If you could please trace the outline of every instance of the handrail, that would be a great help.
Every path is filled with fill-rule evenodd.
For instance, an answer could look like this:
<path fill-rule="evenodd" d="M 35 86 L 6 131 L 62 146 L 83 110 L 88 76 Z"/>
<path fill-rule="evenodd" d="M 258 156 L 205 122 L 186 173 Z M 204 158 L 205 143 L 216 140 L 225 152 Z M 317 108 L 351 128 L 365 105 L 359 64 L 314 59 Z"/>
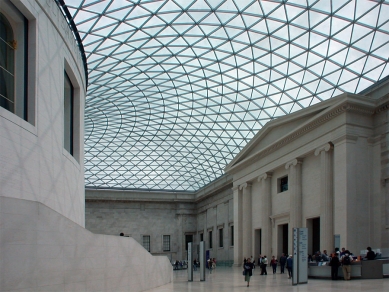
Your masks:
<path fill-rule="evenodd" d="M 62 12 L 65 18 L 66 18 L 69 25 L 78 44 L 82 60 L 84 65 L 84 69 L 86 84 L 86 89 L 88 86 L 88 75 L 87 62 L 84 48 L 77 28 L 69 11 L 64 1 L 62 0 L 53 0 L 55 1 Z"/>

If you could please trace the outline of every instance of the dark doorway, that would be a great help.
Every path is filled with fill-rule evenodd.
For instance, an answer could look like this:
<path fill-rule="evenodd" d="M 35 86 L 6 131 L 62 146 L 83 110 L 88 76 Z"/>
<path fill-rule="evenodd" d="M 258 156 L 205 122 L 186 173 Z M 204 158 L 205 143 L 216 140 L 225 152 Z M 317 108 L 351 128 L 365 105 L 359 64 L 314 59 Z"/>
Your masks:
<path fill-rule="evenodd" d="M 288 251 L 288 224 L 281 224 L 283 225 L 278 225 L 278 240 L 277 254 L 280 255 L 283 253 L 288 254 L 292 251 Z"/>
<path fill-rule="evenodd" d="M 288 254 L 288 224 L 284 224 L 283 227 L 283 231 L 282 229 L 283 234 L 282 247 L 283 252 L 286 254 Z"/>
<path fill-rule="evenodd" d="M 312 253 L 316 253 L 315 252 L 320 250 L 320 217 L 311 219 L 312 221 Z"/>

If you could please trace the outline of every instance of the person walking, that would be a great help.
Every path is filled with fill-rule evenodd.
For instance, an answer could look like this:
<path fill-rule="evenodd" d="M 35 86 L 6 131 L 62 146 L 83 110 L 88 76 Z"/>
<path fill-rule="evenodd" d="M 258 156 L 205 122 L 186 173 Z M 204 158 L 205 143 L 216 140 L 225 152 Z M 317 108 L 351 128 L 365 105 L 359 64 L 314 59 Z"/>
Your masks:
<path fill-rule="evenodd" d="M 293 260 L 292 255 L 289 255 L 289 256 L 286 261 L 286 267 L 288 271 L 288 279 L 291 279 L 293 276 Z"/>
<path fill-rule="evenodd" d="M 272 258 L 270 264 L 271 265 L 273 270 L 273 274 L 276 274 L 276 271 L 278 262 L 276 258 L 274 257 L 276 256 L 272 256 Z"/>
<path fill-rule="evenodd" d="M 280 261 L 281 274 L 285 273 L 284 272 L 284 270 L 287 258 L 283 252 L 281 258 L 280 256 L 280 260 L 279 263 Z"/>
<path fill-rule="evenodd" d="M 250 278 L 252 275 L 253 264 L 251 263 L 251 259 L 249 258 L 247 258 L 247 260 L 245 264 L 244 263 L 244 268 L 245 280 L 247 283 L 247 287 L 249 287 L 250 279 Z"/>

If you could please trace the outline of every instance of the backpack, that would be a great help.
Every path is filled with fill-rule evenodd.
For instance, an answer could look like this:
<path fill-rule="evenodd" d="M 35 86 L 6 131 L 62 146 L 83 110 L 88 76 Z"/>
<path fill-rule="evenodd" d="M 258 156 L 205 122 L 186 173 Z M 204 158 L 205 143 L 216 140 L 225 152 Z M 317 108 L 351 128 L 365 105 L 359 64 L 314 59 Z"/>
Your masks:
<path fill-rule="evenodd" d="M 342 261 L 343 265 L 350 265 L 351 262 L 350 257 L 351 256 L 344 256 Z"/>

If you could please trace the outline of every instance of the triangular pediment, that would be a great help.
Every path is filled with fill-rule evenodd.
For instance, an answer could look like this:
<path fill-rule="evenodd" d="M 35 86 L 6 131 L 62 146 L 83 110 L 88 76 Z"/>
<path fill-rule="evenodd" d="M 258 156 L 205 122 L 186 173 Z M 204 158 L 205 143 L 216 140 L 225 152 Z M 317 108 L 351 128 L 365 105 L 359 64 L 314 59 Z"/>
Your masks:
<path fill-rule="evenodd" d="M 244 161 L 253 157 L 258 153 L 269 147 L 308 123 L 313 120 L 322 115 L 322 113 L 341 101 L 343 99 L 347 97 L 347 93 L 342 95 L 296 112 L 269 122 L 265 125 L 230 163 L 226 168 L 224 172 L 228 172 L 237 165 Z"/>

